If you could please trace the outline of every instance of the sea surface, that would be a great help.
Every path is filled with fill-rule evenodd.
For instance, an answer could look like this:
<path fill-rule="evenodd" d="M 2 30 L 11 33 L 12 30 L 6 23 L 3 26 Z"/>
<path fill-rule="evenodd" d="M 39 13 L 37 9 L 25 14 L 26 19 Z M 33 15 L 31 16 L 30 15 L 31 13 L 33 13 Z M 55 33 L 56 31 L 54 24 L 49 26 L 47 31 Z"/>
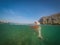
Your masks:
<path fill-rule="evenodd" d="M 31 28 L 30 25 L 18 25 L 4 24 L 0 24 L 0 45 L 60 45 L 60 25 L 41 25 L 42 34 L 43 38 L 43 40 L 39 39 L 37 36 L 36 31 L 35 33 L 34 29 Z"/>

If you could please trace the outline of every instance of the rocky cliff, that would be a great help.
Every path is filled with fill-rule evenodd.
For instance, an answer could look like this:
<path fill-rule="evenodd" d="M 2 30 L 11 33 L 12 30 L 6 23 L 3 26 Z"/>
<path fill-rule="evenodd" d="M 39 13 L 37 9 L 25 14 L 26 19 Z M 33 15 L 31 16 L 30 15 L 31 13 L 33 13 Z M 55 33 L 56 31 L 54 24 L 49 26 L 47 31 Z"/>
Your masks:
<path fill-rule="evenodd" d="M 54 14 L 50 16 L 43 17 L 38 21 L 42 24 L 60 24 L 60 13 L 56 14 Z"/>

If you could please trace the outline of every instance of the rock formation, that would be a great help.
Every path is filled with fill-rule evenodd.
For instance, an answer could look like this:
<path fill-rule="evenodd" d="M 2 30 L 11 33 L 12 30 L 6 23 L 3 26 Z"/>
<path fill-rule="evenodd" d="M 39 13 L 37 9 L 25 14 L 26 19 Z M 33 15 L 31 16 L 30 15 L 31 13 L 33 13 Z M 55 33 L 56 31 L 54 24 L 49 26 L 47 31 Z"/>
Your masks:
<path fill-rule="evenodd" d="M 43 17 L 38 21 L 42 24 L 60 24 L 60 13 L 56 14 L 54 14 L 50 16 Z"/>

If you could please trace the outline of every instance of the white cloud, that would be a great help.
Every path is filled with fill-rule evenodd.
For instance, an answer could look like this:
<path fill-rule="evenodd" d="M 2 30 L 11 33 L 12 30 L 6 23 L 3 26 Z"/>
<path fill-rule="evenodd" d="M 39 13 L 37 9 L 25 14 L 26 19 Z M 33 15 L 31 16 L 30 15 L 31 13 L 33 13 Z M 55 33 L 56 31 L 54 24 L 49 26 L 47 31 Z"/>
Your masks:
<path fill-rule="evenodd" d="M 10 22 L 19 23 L 23 24 L 32 23 L 33 21 L 33 19 L 28 19 L 30 18 L 26 17 L 19 13 L 14 11 L 11 9 L 4 9 L 3 14 L 3 15 L 2 19 L 7 21 Z"/>
<path fill-rule="evenodd" d="M 15 14 L 15 12 L 11 9 L 3 9 L 3 12 L 6 14 Z"/>

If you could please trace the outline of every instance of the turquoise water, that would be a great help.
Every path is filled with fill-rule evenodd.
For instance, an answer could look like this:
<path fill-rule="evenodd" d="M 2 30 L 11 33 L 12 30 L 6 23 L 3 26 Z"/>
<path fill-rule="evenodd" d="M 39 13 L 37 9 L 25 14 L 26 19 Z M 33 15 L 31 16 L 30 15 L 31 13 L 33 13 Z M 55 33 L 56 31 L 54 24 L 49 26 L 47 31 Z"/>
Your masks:
<path fill-rule="evenodd" d="M 60 25 L 41 25 L 42 29 L 42 36 L 45 38 L 43 39 L 44 40 L 38 39 L 37 35 L 34 30 L 35 29 L 33 29 L 28 25 L 16 25 L 4 24 L 0 24 L 0 45 L 60 45 Z M 35 33 L 35 34 L 34 35 L 34 33 Z"/>

